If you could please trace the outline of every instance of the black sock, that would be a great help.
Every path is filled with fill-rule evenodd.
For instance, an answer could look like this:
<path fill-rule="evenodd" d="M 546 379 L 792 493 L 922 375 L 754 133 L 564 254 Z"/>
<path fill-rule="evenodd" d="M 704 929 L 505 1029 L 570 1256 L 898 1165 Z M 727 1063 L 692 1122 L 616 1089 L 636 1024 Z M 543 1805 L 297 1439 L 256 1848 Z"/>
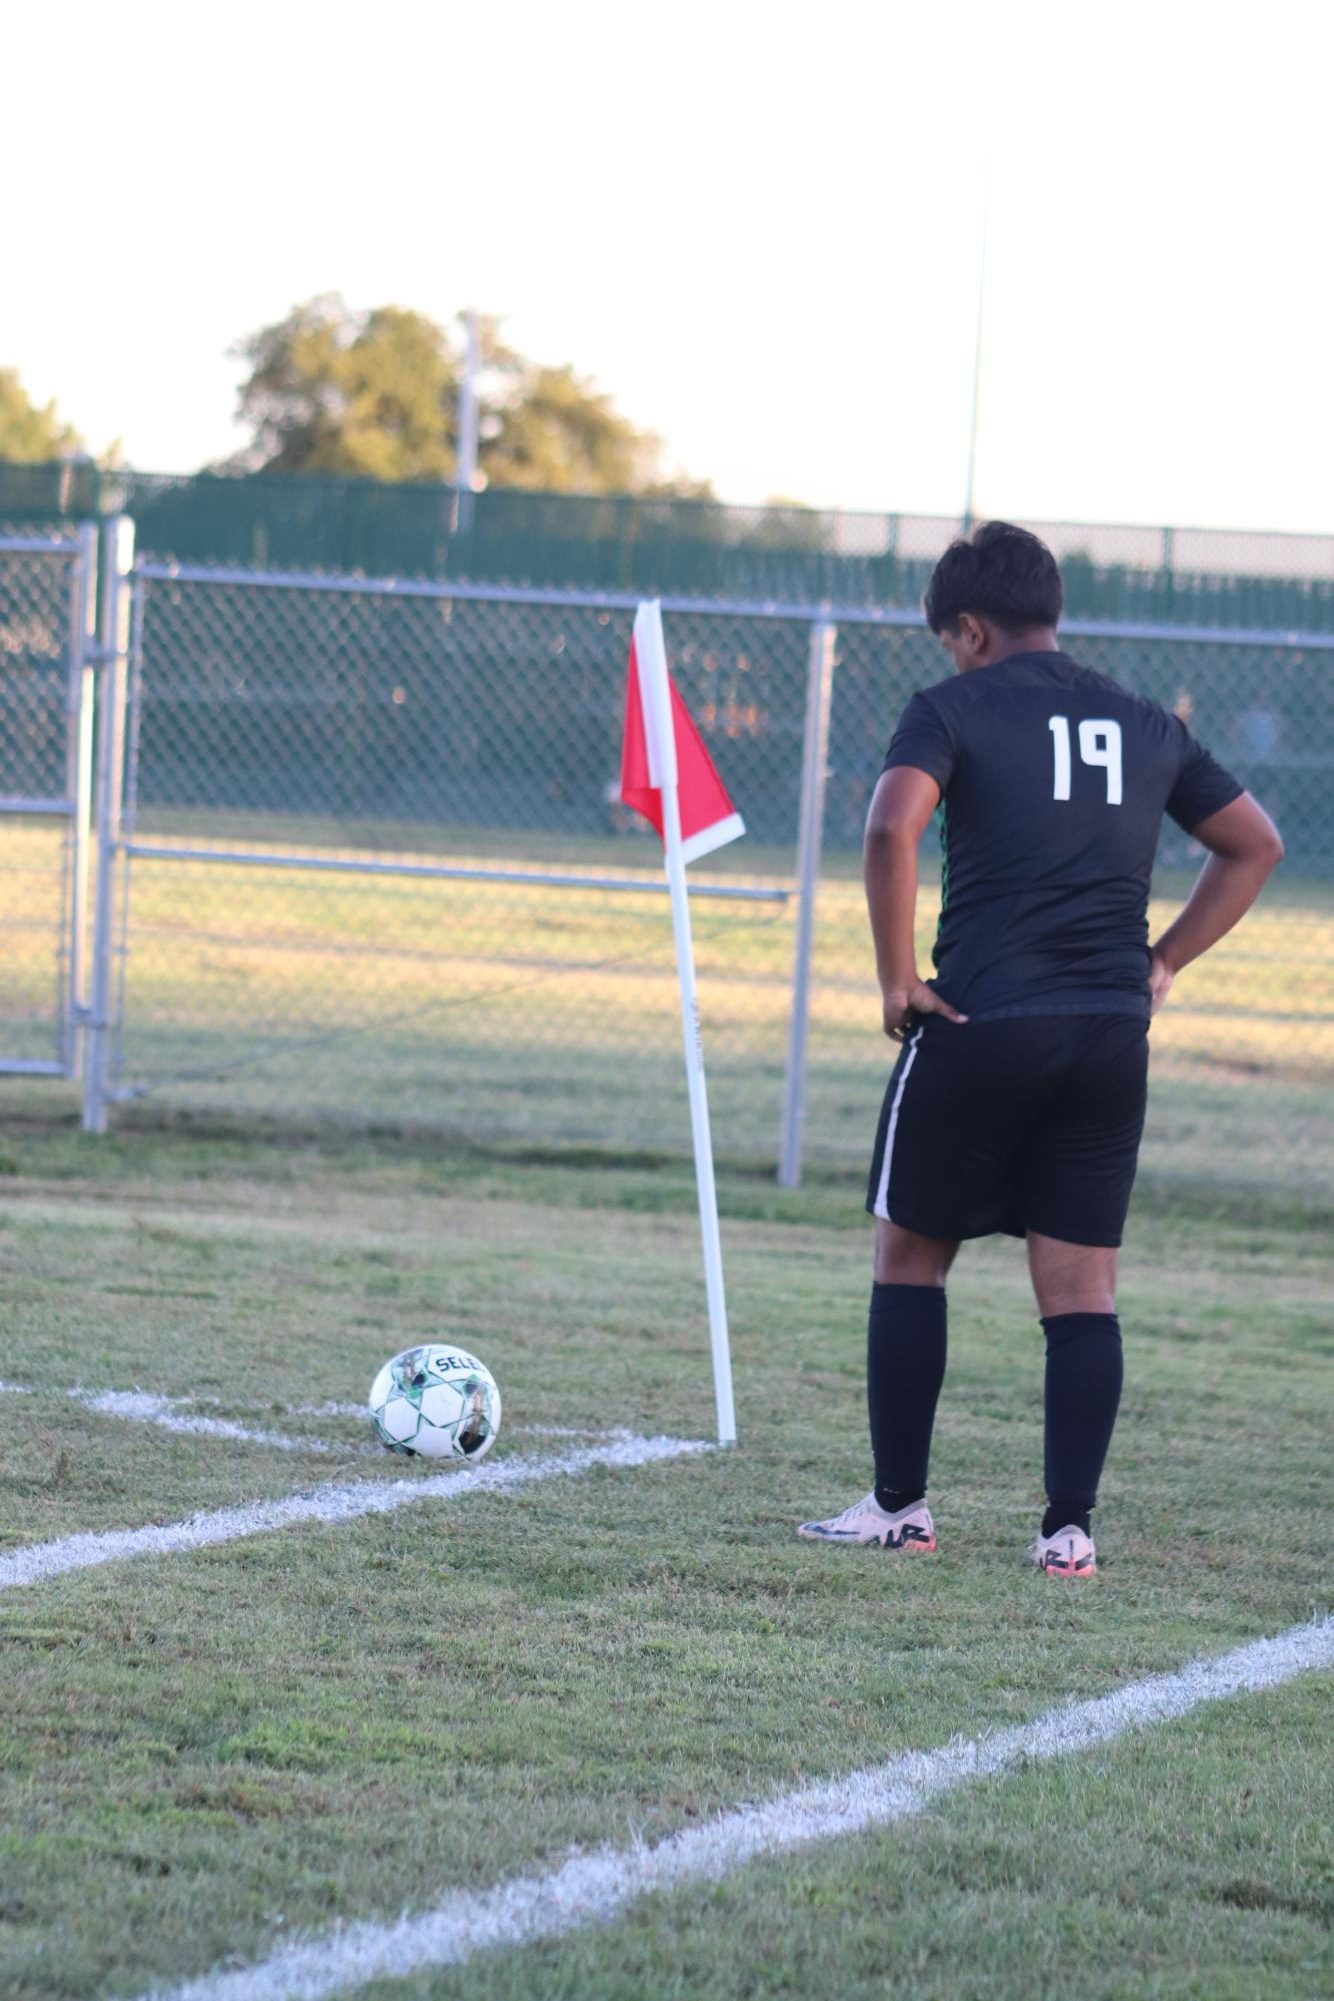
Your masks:
<path fill-rule="evenodd" d="M 868 1402 L 878 1504 L 893 1513 L 925 1497 L 933 1420 L 946 1363 L 946 1296 L 943 1287 L 875 1283 L 873 1287 L 868 1327 Z"/>
<path fill-rule="evenodd" d="M 1115 1314 L 1076 1313 L 1042 1319 L 1046 1343 L 1045 1404 L 1045 1481 L 1048 1504 L 1041 1531 L 1045 1537 L 1070 1524 L 1089 1534 L 1091 1510 L 1096 1503 L 1098 1484 L 1114 1427 L 1122 1384 L 1122 1350 L 1119 1322 Z"/>

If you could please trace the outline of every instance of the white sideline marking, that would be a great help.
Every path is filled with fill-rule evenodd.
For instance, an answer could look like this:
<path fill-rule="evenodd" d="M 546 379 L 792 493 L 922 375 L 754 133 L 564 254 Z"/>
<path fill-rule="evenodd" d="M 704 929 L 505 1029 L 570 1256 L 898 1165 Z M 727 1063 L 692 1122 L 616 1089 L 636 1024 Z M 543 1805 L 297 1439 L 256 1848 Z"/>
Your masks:
<path fill-rule="evenodd" d="M 95 1413 L 150 1423 L 176 1432 L 224 1437 L 284 1450 L 325 1454 L 348 1449 L 319 1439 L 302 1439 L 278 1432 L 250 1428 L 230 1420 L 194 1415 L 179 1408 L 178 1401 L 164 1396 L 135 1391 L 126 1392 L 114 1391 L 95 1392 L 76 1389 L 66 1393 Z"/>
<path fill-rule="evenodd" d="M 229 1420 L 192 1415 L 187 1408 L 190 1400 L 137 1391 L 96 1391 L 75 1387 L 62 1393 L 97 1414 L 153 1424 L 176 1432 L 225 1437 L 277 1449 L 322 1454 L 347 1452 L 348 1446 L 317 1439 L 303 1439 L 273 1431 L 250 1428 Z M 0 1381 L 0 1393 L 29 1395 L 37 1393 L 34 1387 Z"/>
<path fill-rule="evenodd" d="M 516 1423 L 506 1426 L 510 1435 L 607 1440 L 626 1439 L 635 1435 L 626 1427 L 571 1426 L 534 1423 Z M 333 1400 L 326 1402 L 286 1406 L 292 1415 L 347 1418 L 367 1420 L 367 1405 Z"/>
<path fill-rule="evenodd" d="M 497 1884 L 488 1891 L 452 1893 L 430 1910 L 386 1923 L 363 1921 L 304 1942 L 296 1941 L 251 1967 L 212 1973 L 168 1990 L 154 1989 L 140 2001 L 317 2001 L 374 1980 L 407 1978 L 431 1968 L 460 1964 L 480 1951 L 553 1938 L 617 1917 L 633 1900 L 690 1882 L 718 1881 L 754 1859 L 918 1815 L 932 1801 L 973 1781 L 1014 1771 L 1026 1761 L 1064 1757 L 1111 1742 L 1129 1731 L 1181 1717 L 1201 1704 L 1278 1685 L 1302 1673 L 1334 1664 L 1334 1620 L 1326 1619 L 1130 1685 L 1095 1700 L 1060 1705 L 1031 1722 L 906 1756 L 724 1815 L 647 1847 L 596 1850 L 546 1872 Z"/>
<path fill-rule="evenodd" d="M 479 1493 L 505 1491 L 545 1479 L 578 1474 L 597 1466 L 632 1467 L 713 1449 L 708 1442 L 661 1437 L 630 1438 L 568 1452 L 560 1457 L 513 1458 L 415 1479 L 378 1480 L 327 1486 L 314 1491 L 197 1514 L 185 1520 L 160 1526 L 75 1535 L 0 1554 L 0 1591 L 30 1584 L 70 1571 L 140 1557 L 195 1549 L 309 1521 L 343 1522 L 437 1498 L 461 1499 Z"/>
<path fill-rule="evenodd" d="M 142 1391 L 90 1391 L 77 1386 L 62 1393 L 96 1413 L 151 1424 L 177 1432 L 228 1438 L 281 1450 L 328 1454 L 352 1454 L 359 1448 L 353 1442 L 296 1437 L 278 1432 L 245 1426 L 235 1421 L 192 1414 L 192 1405 L 218 1403 L 219 1398 L 174 1398 Z M 601 1428 L 519 1423 L 508 1426 L 510 1435 L 607 1441 L 630 1440 L 636 1435 L 626 1427 Z M 325 1402 L 286 1406 L 290 1415 L 357 1419 L 370 1426 L 367 1405 L 330 1399 Z M 37 1395 L 36 1386 L 0 1381 L 0 1394 Z"/>
<path fill-rule="evenodd" d="M 518 1423 L 511 1428 L 514 1432 L 529 1436 L 564 1438 L 586 1438 L 615 1441 L 628 1439 L 636 1435 L 627 1428 L 618 1426 L 605 1428 L 552 1425 L 537 1423 Z"/>

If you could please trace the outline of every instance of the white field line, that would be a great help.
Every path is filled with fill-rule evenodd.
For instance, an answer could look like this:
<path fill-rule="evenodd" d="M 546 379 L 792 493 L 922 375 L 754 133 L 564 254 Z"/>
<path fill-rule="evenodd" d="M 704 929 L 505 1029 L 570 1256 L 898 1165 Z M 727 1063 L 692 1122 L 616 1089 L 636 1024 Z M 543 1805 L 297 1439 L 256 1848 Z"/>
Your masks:
<path fill-rule="evenodd" d="M 180 1398 L 139 1391 L 94 1391 L 76 1387 L 62 1393 L 98 1414 L 148 1423 L 176 1432 L 229 1438 L 281 1450 L 328 1454 L 353 1454 L 360 1448 L 355 1442 L 290 1436 L 276 1431 L 245 1426 L 235 1421 L 193 1414 L 195 1405 L 217 1403 L 217 1398 Z M 610 1441 L 631 1439 L 636 1435 L 626 1427 L 579 1427 L 523 1423 L 507 1426 L 508 1435 Z M 286 1406 L 290 1415 L 359 1420 L 369 1428 L 369 1413 L 366 1404 L 332 1400 L 325 1402 Z M 36 1386 L 0 1381 L 0 1394 L 37 1395 Z"/>
<path fill-rule="evenodd" d="M 579 1474 L 596 1466 L 631 1467 L 711 1450 L 709 1443 L 664 1437 L 631 1438 L 570 1451 L 560 1456 L 504 1459 L 422 1478 L 355 1482 L 199 1514 L 172 1524 L 72 1536 L 19 1548 L 0 1556 L 0 1591 L 32 1584 L 66 1572 L 144 1556 L 168 1554 L 223 1543 L 306 1522 L 340 1523 L 434 1499 L 464 1499 L 473 1495 L 508 1491 L 542 1480 Z"/>
<path fill-rule="evenodd" d="M 181 1401 L 145 1392 L 91 1391 L 76 1389 L 66 1393 L 95 1413 L 148 1423 L 176 1432 L 222 1437 L 258 1444 L 275 1449 L 323 1454 L 346 1451 L 350 1448 L 317 1438 L 305 1439 L 269 1430 L 251 1428 L 232 1421 L 193 1414 L 179 1406 Z"/>
<path fill-rule="evenodd" d="M 62 1393 L 97 1414 L 152 1424 L 174 1432 L 221 1437 L 288 1451 L 302 1451 L 318 1454 L 343 1453 L 356 1449 L 346 1444 L 291 1436 L 277 1431 L 247 1427 L 230 1420 L 194 1415 L 189 1408 L 190 1400 L 137 1391 L 95 1391 L 76 1386 Z M 29 1395 L 38 1393 L 32 1386 L 0 1382 L 0 1393 Z M 358 1415 L 366 1416 L 365 1409 L 359 1409 Z"/>
<path fill-rule="evenodd" d="M 634 1435 L 627 1427 L 598 1428 L 594 1427 L 577 1427 L 536 1423 L 515 1424 L 513 1430 L 527 1436 L 566 1438 L 592 1438 L 612 1440 L 629 1438 Z"/>
<path fill-rule="evenodd" d="M 515 1435 L 605 1440 L 630 1438 L 635 1435 L 626 1427 L 614 1427 L 549 1425 L 538 1423 L 515 1423 L 506 1426 L 509 1435 Z M 365 1404 L 333 1400 L 325 1402 L 285 1406 L 290 1415 L 345 1418 L 366 1420 L 369 1414 Z"/>
<path fill-rule="evenodd" d="M 483 1950 L 512 1947 L 613 1920 L 634 1900 L 689 1883 L 718 1881 L 753 1860 L 910 1818 L 939 1798 L 972 1782 L 1013 1772 L 1029 1760 L 1048 1760 L 1087 1751 L 1150 1725 L 1179 1718 L 1202 1704 L 1279 1685 L 1300 1674 L 1334 1665 L 1334 1620 L 1327 1619 L 1125 1686 L 1102 1698 L 1057 1706 L 1031 1722 L 903 1757 L 723 1815 L 648 1847 L 608 1848 L 577 1856 L 551 1871 L 503 1882 L 485 1891 L 452 1893 L 430 1910 L 387 1923 L 359 1922 L 307 1941 L 295 1941 L 252 1967 L 219 1972 L 141 1997 L 143 2001 L 318 2001 L 375 1980 L 408 1978 L 430 1969 L 460 1964 Z"/>
<path fill-rule="evenodd" d="M 626 1427 L 575 1426 L 535 1423 L 514 1423 L 506 1426 L 509 1435 L 574 1439 L 610 1440 L 631 1438 L 635 1434 Z M 332 1400 L 326 1402 L 285 1406 L 290 1415 L 345 1418 L 366 1420 L 369 1415 L 365 1404 Z"/>

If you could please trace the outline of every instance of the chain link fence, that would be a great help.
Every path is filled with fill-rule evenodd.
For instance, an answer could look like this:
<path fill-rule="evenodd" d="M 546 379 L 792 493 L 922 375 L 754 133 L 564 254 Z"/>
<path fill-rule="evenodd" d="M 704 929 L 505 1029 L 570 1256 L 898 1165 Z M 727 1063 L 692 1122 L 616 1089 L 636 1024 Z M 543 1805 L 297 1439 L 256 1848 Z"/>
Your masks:
<path fill-rule="evenodd" d="M 293 1115 L 329 1108 L 374 1121 L 423 1123 L 459 1137 L 661 1154 L 687 1144 L 672 934 L 657 845 L 618 802 L 619 742 L 633 605 L 461 598 L 439 590 L 175 575 L 149 566 L 139 574 L 122 906 L 123 996 L 112 1089 Z M 738 867 L 695 884 L 699 975 L 715 995 L 708 1043 L 715 1109 L 739 1155 L 773 1156 L 792 973 L 792 881 L 808 636 L 800 624 L 707 612 L 673 619 L 674 670 L 731 786 L 751 807 L 752 840 Z"/>
<path fill-rule="evenodd" d="M 1240 928 L 1180 976 L 1151 1031 L 1153 1090 L 1143 1158 L 1145 1176 L 1210 1194 L 1245 1189 L 1298 1204 L 1334 1194 L 1334 832 L 1328 808 L 1334 777 L 1334 638 L 1122 628 L 1075 620 L 1063 626 L 1063 643 L 1079 660 L 1180 715 L 1276 818 L 1288 847 L 1285 864 Z M 925 630 L 895 631 L 841 621 L 826 812 L 827 867 L 822 881 L 812 1039 L 812 1077 L 835 1074 L 850 1042 L 838 1029 L 834 968 L 853 971 L 850 1000 L 869 974 L 865 919 L 851 858 L 896 710 L 908 690 L 940 677 L 941 654 Z M 1150 932 L 1160 931 L 1185 899 L 1205 856 L 1198 845 L 1165 819 L 1155 871 Z M 808 1158 L 838 1157 L 833 1119 L 808 1133 Z"/>
<path fill-rule="evenodd" d="M 619 1157 L 684 1153 L 688 1134 L 670 923 L 657 845 L 615 796 L 633 599 L 194 570 L 148 563 L 137 574 L 119 946 L 122 990 L 110 1081 L 122 1098 L 299 1120 L 325 1114 L 486 1145 L 594 1149 Z M 1145 1173 L 1205 1190 L 1236 1186 L 1302 1200 L 1332 1180 L 1329 1112 L 1334 1104 L 1334 845 L 1323 805 L 1334 769 L 1333 654 L 1318 640 L 1075 626 L 1067 644 L 1089 663 L 1178 710 L 1277 815 L 1289 846 L 1285 872 L 1237 935 L 1181 979 L 1154 1033 L 1156 1087 Z M 666 603 L 670 665 L 750 831 L 691 874 L 716 1147 L 722 1159 L 771 1170 L 778 1150 L 788 1070 L 799 893 L 796 866 L 812 633 L 820 608 Z M 913 689 L 941 677 L 943 657 L 918 617 L 842 610 L 837 619 L 805 1077 L 805 1161 L 818 1171 L 859 1169 L 891 1053 L 880 1034 L 858 864 L 861 826 L 893 720 Z M 1162 841 L 1155 920 L 1186 893 L 1200 853 L 1170 825 Z M 937 890 L 927 862 L 920 943 L 928 951 Z"/>
<path fill-rule="evenodd" d="M 111 1101 L 268 1120 L 425 1129 L 452 1143 L 652 1158 L 684 1154 L 690 1145 L 670 919 L 656 839 L 617 802 L 617 774 L 633 596 L 216 570 L 142 561 L 124 580 L 134 602 L 122 816 L 103 800 L 107 987 L 89 1021 L 110 1036 L 104 1080 Z M 892 1052 L 882 1036 L 860 880 L 860 829 L 895 717 L 913 690 L 941 677 L 944 659 L 916 612 L 665 601 L 670 666 L 749 828 L 747 837 L 691 870 L 700 988 L 716 1147 L 722 1160 L 772 1173 L 793 1099 L 792 1034 L 802 896 L 797 837 L 804 779 L 823 779 L 804 1076 L 807 1171 L 859 1173 Z M 1334 770 L 1334 639 L 1318 634 L 1220 632 L 1071 620 L 1065 641 L 1080 658 L 1177 711 L 1276 815 L 1288 845 L 1286 866 L 1240 931 L 1180 979 L 1153 1031 L 1155 1085 L 1144 1162 L 1151 1183 L 1301 1203 L 1334 1191 L 1334 844 L 1326 803 Z M 0 787 L 53 784 L 71 761 L 69 604 L 26 550 L 0 554 Z M 0 1053 L 80 1019 L 50 1002 L 70 981 L 69 825 L 31 816 L 0 822 L 9 882 Z M 1169 824 L 1160 850 L 1154 925 L 1186 894 L 1201 854 Z M 813 707 L 814 634 L 836 625 L 835 665 Z M 937 892 L 927 852 L 919 945 L 928 954 Z M 99 659 L 116 657 L 114 602 Z"/>
<path fill-rule="evenodd" d="M 77 1017 L 83 998 L 87 917 L 91 688 L 85 654 L 91 635 L 94 546 L 91 530 L 62 535 L 18 524 L 0 526 L 0 882 L 0 1074 L 72 1075 L 78 1062 Z"/>

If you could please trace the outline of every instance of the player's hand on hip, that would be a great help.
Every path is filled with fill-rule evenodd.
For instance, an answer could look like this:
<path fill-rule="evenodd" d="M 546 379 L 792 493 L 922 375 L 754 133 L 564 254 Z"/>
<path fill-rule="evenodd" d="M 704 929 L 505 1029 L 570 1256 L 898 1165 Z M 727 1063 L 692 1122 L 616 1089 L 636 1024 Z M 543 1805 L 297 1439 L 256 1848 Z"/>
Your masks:
<path fill-rule="evenodd" d="M 890 1039 L 901 1042 L 907 1039 L 921 1017 L 930 1014 L 940 1015 L 955 1023 L 964 1024 L 968 1018 L 955 1009 L 924 982 L 915 981 L 907 990 L 886 990 L 883 995 L 883 1011 L 884 1031 Z"/>
<path fill-rule="evenodd" d="M 1175 975 L 1156 950 L 1151 952 L 1151 960 L 1148 984 L 1151 1016 L 1156 1014 L 1169 994 Z"/>

